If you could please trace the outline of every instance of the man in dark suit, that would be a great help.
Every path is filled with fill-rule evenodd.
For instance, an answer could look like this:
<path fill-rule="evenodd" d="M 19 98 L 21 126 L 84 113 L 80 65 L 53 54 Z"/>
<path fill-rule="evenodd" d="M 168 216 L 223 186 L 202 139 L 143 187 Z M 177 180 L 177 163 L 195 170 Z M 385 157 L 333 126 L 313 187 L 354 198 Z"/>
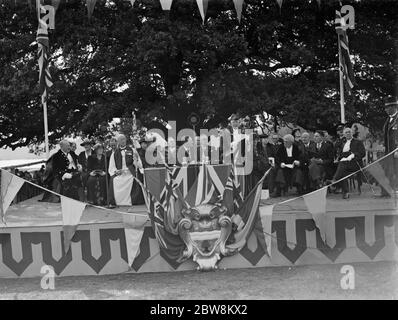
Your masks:
<path fill-rule="evenodd" d="M 89 175 L 87 171 L 87 164 L 89 156 L 91 156 L 93 152 L 92 151 L 92 142 L 88 139 L 84 139 L 83 143 L 81 143 L 81 145 L 85 150 L 81 152 L 78 156 L 78 160 L 82 167 L 82 179 L 83 187 L 86 188 L 86 186 L 87 180 Z"/>
<path fill-rule="evenodd" d="M 300 167 L 302 171 L 303 175 L 303 191 L 310 192 L 311 190 L 311 182 L 310 173 L 309 169 L 311 164 L 311 160 L 314 156 L 316 152 L 316 147 L 314 142 L 310 140 L 310 136 L 308 132 L 303 132 L 301 136 L 300 142 L 296 142 L 297 147 L 298 146 L 301 153 L 301 163 Z"/>
<path fill-rule="evenodd" d="M 281 190 L 286 194 L 289 187 L 293 186 L 297 186 L 297 191 L 300 195 L 302 192 L 302 172 L 300 168 L 301 153 L 298 147 L 294 143 L 294 136 L 288 134 L 283 137 L 284 145 L 279 148 L 277 152 L 275 161 L 276 163 L 276 169 L 277 171 L 275 183 L 276 183 L 276 191 L 272 195 L 272 197 L 277 197 L 281 196 Z"/>
<path fill-rule="evenodd" d="M 118 146 L 117 143 L 117 139 L 114 137 L 112 137 L 109 141 L 109 150 L 106 151 L 107 160 L 108 164 L 108 168 L 109 166 L 109 161 L 112 154 L 116 151 Z"/>
<path fill-rule="evenodd" d="M 384 134 L 384 139 L 385 153 L 386 155 L 397 149 L 398 145 L 398 98 L 394 97 L 387 97 L 385 104 L 385 111 L 388 116 L 383 128 Z M 392 156 L 386 158 L 383 162 L 385 172 L 390 181 L 391 187 L 396 190 L 398 186 L 398 152 L 394 152 Z M 387 191 L 382 188 L 381 193 L 381 197 L 390 197 Z"/>
<path fill-rule="evenodd" d="M 351 128 L 346 127 L 343 132 L 346 139 L 346 141 L 342 149 L 337 169 L 332 181 L 332 183 L 339 180 L 356 171 L 360 169 L 362 165 L 362 160 L 366 152 L 364 146 L 362 142 L 353 138 Z M 343 194 L 343 199 L 349 199 L 348 188 L 348 183 L 346 178 L 341 183 Z"/>
<path fill-rule="evenodd" d="M 82 169 L 81 165 L 79 165 L 78 160 L 75 154 L 70 154 L 70 143 L 66 140 L 60 141 L 60 150 L 52 156 L 52 162 L 54 178 L 58 180 L 61 185 L 61 194 L 74 199 L 82 201 L 85 199 L 81 199 L 81 180 L 80 173 Z"/>
<path fill-rule="evenodd" d="M 70 154 L 74 156 L 74 157 L 78 157 L 76 153 L 76 151 L 77 147 L 76 142 L 72 141 L 70 141 Z"/>
<path fill-rule="evenodd" d="M 109 165 L 111 156 L 112 156 L 117 149 L 117 140 L 115 137 L 111 137 L 109 141 L 109 150 L 106 151 L 107 166 L 108 182 L 108 189 L 107 193 L 108 205 L 109 208 L 114 208 L 116 207 L 116 203 L 114 197 L 113 183 L 110 178 L 109 172 Z"/>
<path fill-rule="evenodd" d="M 277 172 L 275 165 L 275 160 L 277 152 L 280 146 L 283 145 L 283 141 L 279 136 L 277 133 L 272 133 L 270 136 L 266 145 L 266 153 L 268 157 L 269 162 L 272 167 L 272 168 L 266 179 L 268 184 L 269 194 L 273 194 L 275 188 L 276 170 Z"/>
<path fill-rule="evenodd" d="M 334 171 L 333 169 L 334 155 L 333 145 L 330 143 L 325 141 L 324 132 L 322 131 L 317 131 L 314 135 L 314 141 L 315 151 L 311 159 L 309 167 L 309 174 L 311 181 L 312 186 L 316 189 L 322 187 L 322 183 L 324 179 L 331 179 L 333 175 Z"/>
<path fill-rule="evenodd" d="M 81 146 L 84 147 L 85 150 L 79 153 L 78 159 L 80 164 L 82 165 L 82 168 L 83 172 L 87 172 L 87 165 L 88 157 L 92 155 L 92 142 L 88 139 L 84 139 L 83 143 L 81 143 Z"/>
<path fill-rule="evenodd" d="M 344 126 L 342 125 L 338 125 L 336 130 L 337 132 L 337 137 L 334 143 L 334 159 L 338 160 L 339 159 L 341 155 L 342 149 L 346 141 L 346 139 L 344 136 L 343 129 L 344 131 Z"/>

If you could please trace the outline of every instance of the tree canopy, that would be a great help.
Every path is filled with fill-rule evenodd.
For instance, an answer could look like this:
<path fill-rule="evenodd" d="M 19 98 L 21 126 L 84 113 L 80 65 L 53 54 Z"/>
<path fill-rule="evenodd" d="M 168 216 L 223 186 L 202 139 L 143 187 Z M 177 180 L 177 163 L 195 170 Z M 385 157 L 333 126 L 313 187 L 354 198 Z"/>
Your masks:
<path fill-rule="evenodd" d="M 278 121 L 290 122 L 311 130 L 317 129 L 332 130 L 340 121 L 337 36 L 334 27 L 335 10 L 340 6 L 337 1 L 323 1 L 319 9 L 316 1 L 304 0 L 284 0 L 281 10 L 275 0 L 245 0 L 241 23 L 237 19 L 232 0 L 210 0 L 205 23 L 203 23 L 195 0 L 174 0 L 170 12 L 163 12 L 158 0 L 137 0 L 132 8 L 129 1 L 98 0 L 92 18 L 88 19 L 84 2 L 77 0 L 62 1 L 55 16 L 55 30 L 50 32 L 51 70 L 54 84 L 50 90 L 48 104 L 50 141 L 54 142 L 64 135 L 82 132 L 91 134 L 98 129 L 99 124 L 117 117 L 129 117 L 133 109 L 144 124 L 156 117 L 166 120 L 176 120 L 179 127 L 188 127 L 187 116 L 194 111 L 211 127 L 234 112 L 250 115 L 266 112 Z M 14 1 L 0 2 L 0 146 L 17 147 L 43 141 L 43 118 L 38 87 L 37 45 L 35 41 L 37 26 L 36 12 L 23 1 L 14 6 Z M 397 94 L 398 54 L 398 2 L 391 0 L 342 1 L 355 7 L 355 29 L 347 31 L 357 84 L 351 96 L 346 96 L 346 116 L 348 121 L 362 123 L 375 132 L 381 129 L 384 118 L 383 99 L 388 95 Z"/>

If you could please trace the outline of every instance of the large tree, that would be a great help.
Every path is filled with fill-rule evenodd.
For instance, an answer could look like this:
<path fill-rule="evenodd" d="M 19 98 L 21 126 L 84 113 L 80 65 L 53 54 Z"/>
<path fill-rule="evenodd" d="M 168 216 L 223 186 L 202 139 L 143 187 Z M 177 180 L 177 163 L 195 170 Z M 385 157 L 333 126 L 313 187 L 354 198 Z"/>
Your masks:
<path fill-rule="evenodd" d="M 55 30 L 50 32 L 51 60 L 51 71 L 54 81 L 49 97 L 49 123 L 52 142 L 66 134 L 95 132 L 99 124 L 112 118 L 130 116 L 133 109 L 145 124 L 157 117 L 166 120 L 177 120 L 179 127 L 187 127 L 187 116 L 194 111 L 211 127 L 235 111 L 249 115 L 267 112 L 277 121 L 290 122 L 309 129 L 332 129 L 339 121 L 339 112 L 337 38 L 333 23 L 338 2 L 323 0 L 319 9 L 316 1 L 298 0 L 284 0 L 281 11 L 275 0 L 245 0 L 241 24 L 237 20 L 232 0 L 210 0 L 206 20 L 203 24 L 195 1 L 174 0 L 170 13 L 163 12 L 158 0 L 137 0 L 133 9 L 129 1 L 98 1 L 91 19 L 87 19 L 85 4 L 80 0 L 63 0 L 57 10 Z M 43 140 L 43 117 L 37 85 L 38 75 L 36 35 L 37 19 L 34 10 L 23 1 L 0 1 L 0 146 L 19 147 Z M 384 96 L 397 93 L 398 3 L 392 0 L 343 1 L 354 6 L 356 15 L 356 29 L 348 31 L 357 85 L 351 96 L 347 96 L 347 119 L 365 124 L 375 131 L 380 130 L 385 115 L 382 108 Z"/>

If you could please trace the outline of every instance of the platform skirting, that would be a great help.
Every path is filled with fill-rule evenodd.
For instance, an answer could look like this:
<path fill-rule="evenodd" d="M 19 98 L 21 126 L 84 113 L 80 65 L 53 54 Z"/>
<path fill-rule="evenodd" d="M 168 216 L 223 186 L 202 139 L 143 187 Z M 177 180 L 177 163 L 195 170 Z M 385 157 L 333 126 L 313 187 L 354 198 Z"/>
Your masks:
<path fill-rule="evenodd" d="M 62 226 L 9 227 L 0 229 L 0 278 L 40 277 L 43 266 L 48 265 L 53 267 L 56 276 L 97 275 L 146 272 L 170 272 L 197 269 L 195 263 L 189 261 L 180 265 L 165 259 L 160 251 L 152 229 L 149 223 L 145 226 L 139 250 L 133 263 L 129 266 L 124 230 L 121 222 L 105 222 L 107 223 L 80 224 L 72 242 L 71 248 L 66 255 L 63 248 L 63 237 Z M 398 230 L 397 216 L 394 211 L 384 210 L 380 212 L 328 213 L 329 232 L 333 235 L 330 243 L 324 244 L 309 213 L 285 214 L 273 215 L 271 260 L 266 253 L 254 234 L 251 235 L 247 244 L 239 253 L 231 257 L 224 257 L 219 264 L 219 268 L 249 268 L 258 267 L 348 263 L 397 260 Z"/>

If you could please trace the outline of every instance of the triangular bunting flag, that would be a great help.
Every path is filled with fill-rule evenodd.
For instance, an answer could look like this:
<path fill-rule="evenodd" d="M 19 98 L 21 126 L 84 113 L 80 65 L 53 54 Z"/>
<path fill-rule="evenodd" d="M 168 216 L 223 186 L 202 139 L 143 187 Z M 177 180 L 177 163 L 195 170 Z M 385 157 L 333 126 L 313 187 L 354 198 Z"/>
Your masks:
<path fill-rule="evenodd" d="M 269 205 L 265 206 L 260 206 L 259 209 L 260 217 L 264 236 L 267 249 L 268 256 L 271 258 L 271 247 L 272 233 L 271 235 L 272 229 L 272 217 L 274 205 Z"/>
<path fill-rule="evenodd" d="M 85 203 L 72 199 L 67 197 L 61 196 L 61 204 L 63 221 L 64 241 L 65 252 L 68 252 L 70 245 L 72 239 L 74 235 L 86 205 Z"/>
<path fill-rule="evenodd" d="M 372 176 L 380 185 L 389 195 L 392 195 L 394 191 L 393 190 L 388 179 L 384 170 L 379 162 L 375 162 L 370 165 L 366 168 L 363 170 Z M 388 159 L 387 159 L 385 160 L 390 160 Z"/>
<path fill-rule="evenodd" d="M 135 0 L 130 0 L 131 5 L 133 8 L 135 1 Z"/>
<path fill-rule="evenodd" d="M 326 236 L 327 231 L 326 226 L 326 221 L 325 217 L 326 211 L 326 204 L 327 186 L 314 192 L 307 194 L 303 196 L 305 203 L 308 209 L 312 216 L 316 226 L 319 230 L 323 241 L 326 242 L 327 237 Z"/>
<path fill-rule="evenodd" d="M 172 1 L 173 0 L 160 0 L 161 5 L 163 10 L 165 11 L 169 11 L 171 9 Z"/>
<path fill-rule="evenodd" d="M 86 4 L 88 13 L 88 18 L 90 19 L 93 13 L 95 5 L 97 0 L 86 0 Z"/>
<path fill-rule="evenodd" d="M 17 176 L 12 174 L 5 170 L 1 169 L 1 178 L 0 201 L 0 218 L 4 223 L 5 214 L 11 203 L 24 183 L 24 180 Z"/>
<path fill-rule="evenodd" d="M 125 233 L 126 242 L 129 267 L 133 264 L 134 260 L 138 254 L 140 245 L 146 222 L 149 220 L 148 216 L 140 216 L 129 214 L 122 214 Z"/>
<path fill-rule="evenodd" d="M 320 8 L 321 6 L 321 0 L 317 0 L 318 7 Z"/>
<path fill-rule="evenodd" d="M 204 24 L 208 5 L 208 0 L 196 0 L 203 22 Z"/>
<path fill-rule="evenodd" d="M 244 0 L 233 0 L 235 8 L 237 15 L 238 21 L 240 22 L 241 20 L 242 8 Z"/>
<path fill-rule="evenodd" d="M 277 2 L 280 8 L 281 9 L 283 1 L 284 0 L 277 0 Z"/>

